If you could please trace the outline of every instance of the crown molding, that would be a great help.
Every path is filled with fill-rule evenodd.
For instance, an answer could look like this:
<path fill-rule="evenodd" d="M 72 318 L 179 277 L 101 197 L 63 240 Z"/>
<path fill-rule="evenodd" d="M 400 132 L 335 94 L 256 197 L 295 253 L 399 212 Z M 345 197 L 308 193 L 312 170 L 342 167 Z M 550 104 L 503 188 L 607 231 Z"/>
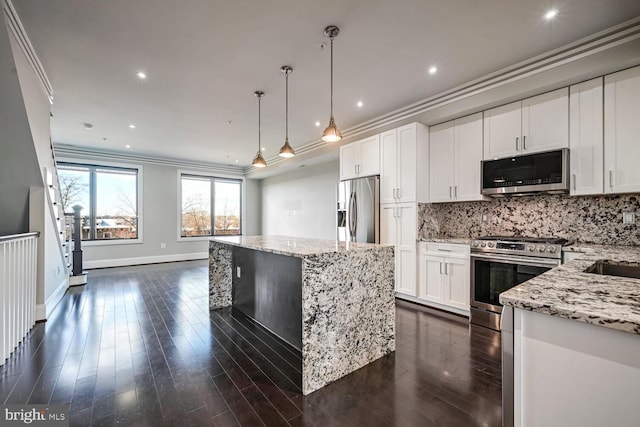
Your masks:
<path fill-rule="evenodd" d="M 1 0 L 2 9 L 4 13 L 6 26 L 11 30 L 24 54 L 36 75 L 43 90 L 48 98 L 50 103 L 53 103 L 53 91 L 52 86 L 44 69 L 27 34 L 23 25 L 11 1 L 12 0 Z"/>
<path fill-rule="evenodd" d="M 62 158 L 82 160 L 104 160 L 125 162 L 153 164 L 167 166 L 172 166 L 180 168 L 205 170 L 209 172 L 229 175 L 244 176 L 244 169 L 239 166 L 227 165 L 205 162 L 194 161 L 183 159 L 170 158 L 125 152 L 91 148 L 92 147 L 83 147 L 66 144 L 55 143 L 53 146 L 56 158 Z"/>
<path fill-rule="evenodd" d="M 640 17 L 638 17 L 576 41 L 463 84 L 448 90 L 354 126 L 343 130 L 343 139 L 353 138 L 398 123 L 409 120 L 427 112 L 506 85 L 519 81 L 615 47 L 640 39 Z M 309 153 L 326 147 L 326 143 L 319 139 L 303 146 L 295 148 L 296 154 Z M 277 156 L 267 159 L 268 165 L 277 164 L 286 160 Z M 244 169 L 245 174 L 249 176 L 257 174 L 255 167 L 249 166 Z"/>

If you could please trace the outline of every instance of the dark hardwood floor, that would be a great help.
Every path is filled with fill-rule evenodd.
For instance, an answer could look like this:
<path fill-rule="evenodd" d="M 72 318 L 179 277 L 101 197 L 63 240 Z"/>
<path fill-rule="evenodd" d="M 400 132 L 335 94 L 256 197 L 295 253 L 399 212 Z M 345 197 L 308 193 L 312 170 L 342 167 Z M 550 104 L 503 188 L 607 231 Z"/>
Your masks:
<path fill-rule="evenodd" d="M 88 285 L 69 291 L 47 323 L 37 324 L 25 341 L 0 370 L 0 404 L 23 403 L 70 404 L 71 425 L 84 426 L 189 426 L 397 426 L 500 426 L 501 420 L 500 335 L 482 328 L 470 328 L 465 319 L 400 302 L 397 306 L 397 351 L 306 397 L 295 386 L 300 374 L 300 355 L 280 343 L 256 325 L 229 309 L 210 312 L 208 308 L 208 277 L 206 260 L 90 271 Z"/>

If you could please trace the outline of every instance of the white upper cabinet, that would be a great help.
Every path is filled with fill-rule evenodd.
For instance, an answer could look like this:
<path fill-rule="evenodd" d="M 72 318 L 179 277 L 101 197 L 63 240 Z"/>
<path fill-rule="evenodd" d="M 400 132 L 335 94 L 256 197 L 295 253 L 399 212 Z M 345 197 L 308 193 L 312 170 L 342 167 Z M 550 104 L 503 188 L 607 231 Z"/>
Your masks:
<path fill-rule="evenodd" d="M 454 143 L 454 121 L 450 121 L 439 125 L 433 126 L 429 128 L 429 156 L 430 192 L 430 203 L 449 202 L 453 200 L 454 173 Z"/>
<path fill-rule="evenodd" d="M 570 86 L 570 137 L 569 141 L 571 182 L 570 194 L 575 196 L 584 195 L 595 195 L 604 193 L 603 146 L 603 77 Z"/>
<path fill-rule="evenodd" d="M 380 198 L 382 204 L 389 203 L 416 202 L 428 202 L 428 132 L 426 126 L 418 123 L 413 123 L 380 134 L 381 156 L 381 181 Z"/>
<path fill-rule="evenodd" d="M 491 159 L 545 151 L 568 147 L 569 137 L 569 116 L 568 87 L 557 90 L 492 109 L 484 112 L 484 159 Z"/>
<path fill-rule="evenodd" d="M 482 113 L 478 113 L 432 127 L 430 127 L 430 165 L 429 169 L 430 177 L 430 203 L 458 201 L 468 201 L 485 200 L 481 194 L 481 173 L 480 169 L 483 147 L 483 126 Z"/>
<path fill-rule="evenodd" d="M 342 180 L 380 174 L 380 140 L 379 135 L 375 135 L 363 140 L 354 142 L 340 147 L 340 179 Z"/>
<path fill-rule="evenodd" d="M 520 101 L 484 111 L 484 159 L 491 159 L 505 157 L 520 153 L 521 125 L 521 101 Z"/>
<path fill-rule="evenodd" d="M 605 193 L 619 193 L 640 192 L 640 169 L 639 165 L 640 155 L 640 67 L 636 67 L 605 76 L 604 99 L 604 151 Z"/>

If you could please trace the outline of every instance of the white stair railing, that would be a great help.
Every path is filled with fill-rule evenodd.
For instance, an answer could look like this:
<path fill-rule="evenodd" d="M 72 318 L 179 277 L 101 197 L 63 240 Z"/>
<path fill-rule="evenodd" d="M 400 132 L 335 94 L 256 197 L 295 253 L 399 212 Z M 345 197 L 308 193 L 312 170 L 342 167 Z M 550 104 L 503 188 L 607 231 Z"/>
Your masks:
<path fill-rule="evenodd" d="M 39 232 L 27 233 L 0 237 L 0 366 L 4 365 L 5 361 L 22 341 L 35 323 L 37 260 L 37 243 Z"/>

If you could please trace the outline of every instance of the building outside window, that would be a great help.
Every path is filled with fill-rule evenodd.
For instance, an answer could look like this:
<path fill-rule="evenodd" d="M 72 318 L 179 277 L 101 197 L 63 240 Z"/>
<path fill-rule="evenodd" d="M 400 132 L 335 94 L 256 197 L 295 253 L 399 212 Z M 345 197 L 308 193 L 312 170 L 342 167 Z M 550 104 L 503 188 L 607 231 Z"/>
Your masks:
<path fill-rule="evenodd" d="M 139 238 L 139 214 L 138 199 L 139 169 L 133 168 L 67 163 L 57 163 L 63 205 L 65 212 L 72 212 L 75 205 L 82 205 L 82 240 L 88 241 L 111 240 L 130 240 Z"/>
<path fill-rule="evenodd" d="M 242 197 L 242 180 L 185 174 L 180 174 L 181 196 L 181 223 L 180 236 L 184 238 L 217 235 L 238 235 L 242 233 L 241 203 Z"/>

